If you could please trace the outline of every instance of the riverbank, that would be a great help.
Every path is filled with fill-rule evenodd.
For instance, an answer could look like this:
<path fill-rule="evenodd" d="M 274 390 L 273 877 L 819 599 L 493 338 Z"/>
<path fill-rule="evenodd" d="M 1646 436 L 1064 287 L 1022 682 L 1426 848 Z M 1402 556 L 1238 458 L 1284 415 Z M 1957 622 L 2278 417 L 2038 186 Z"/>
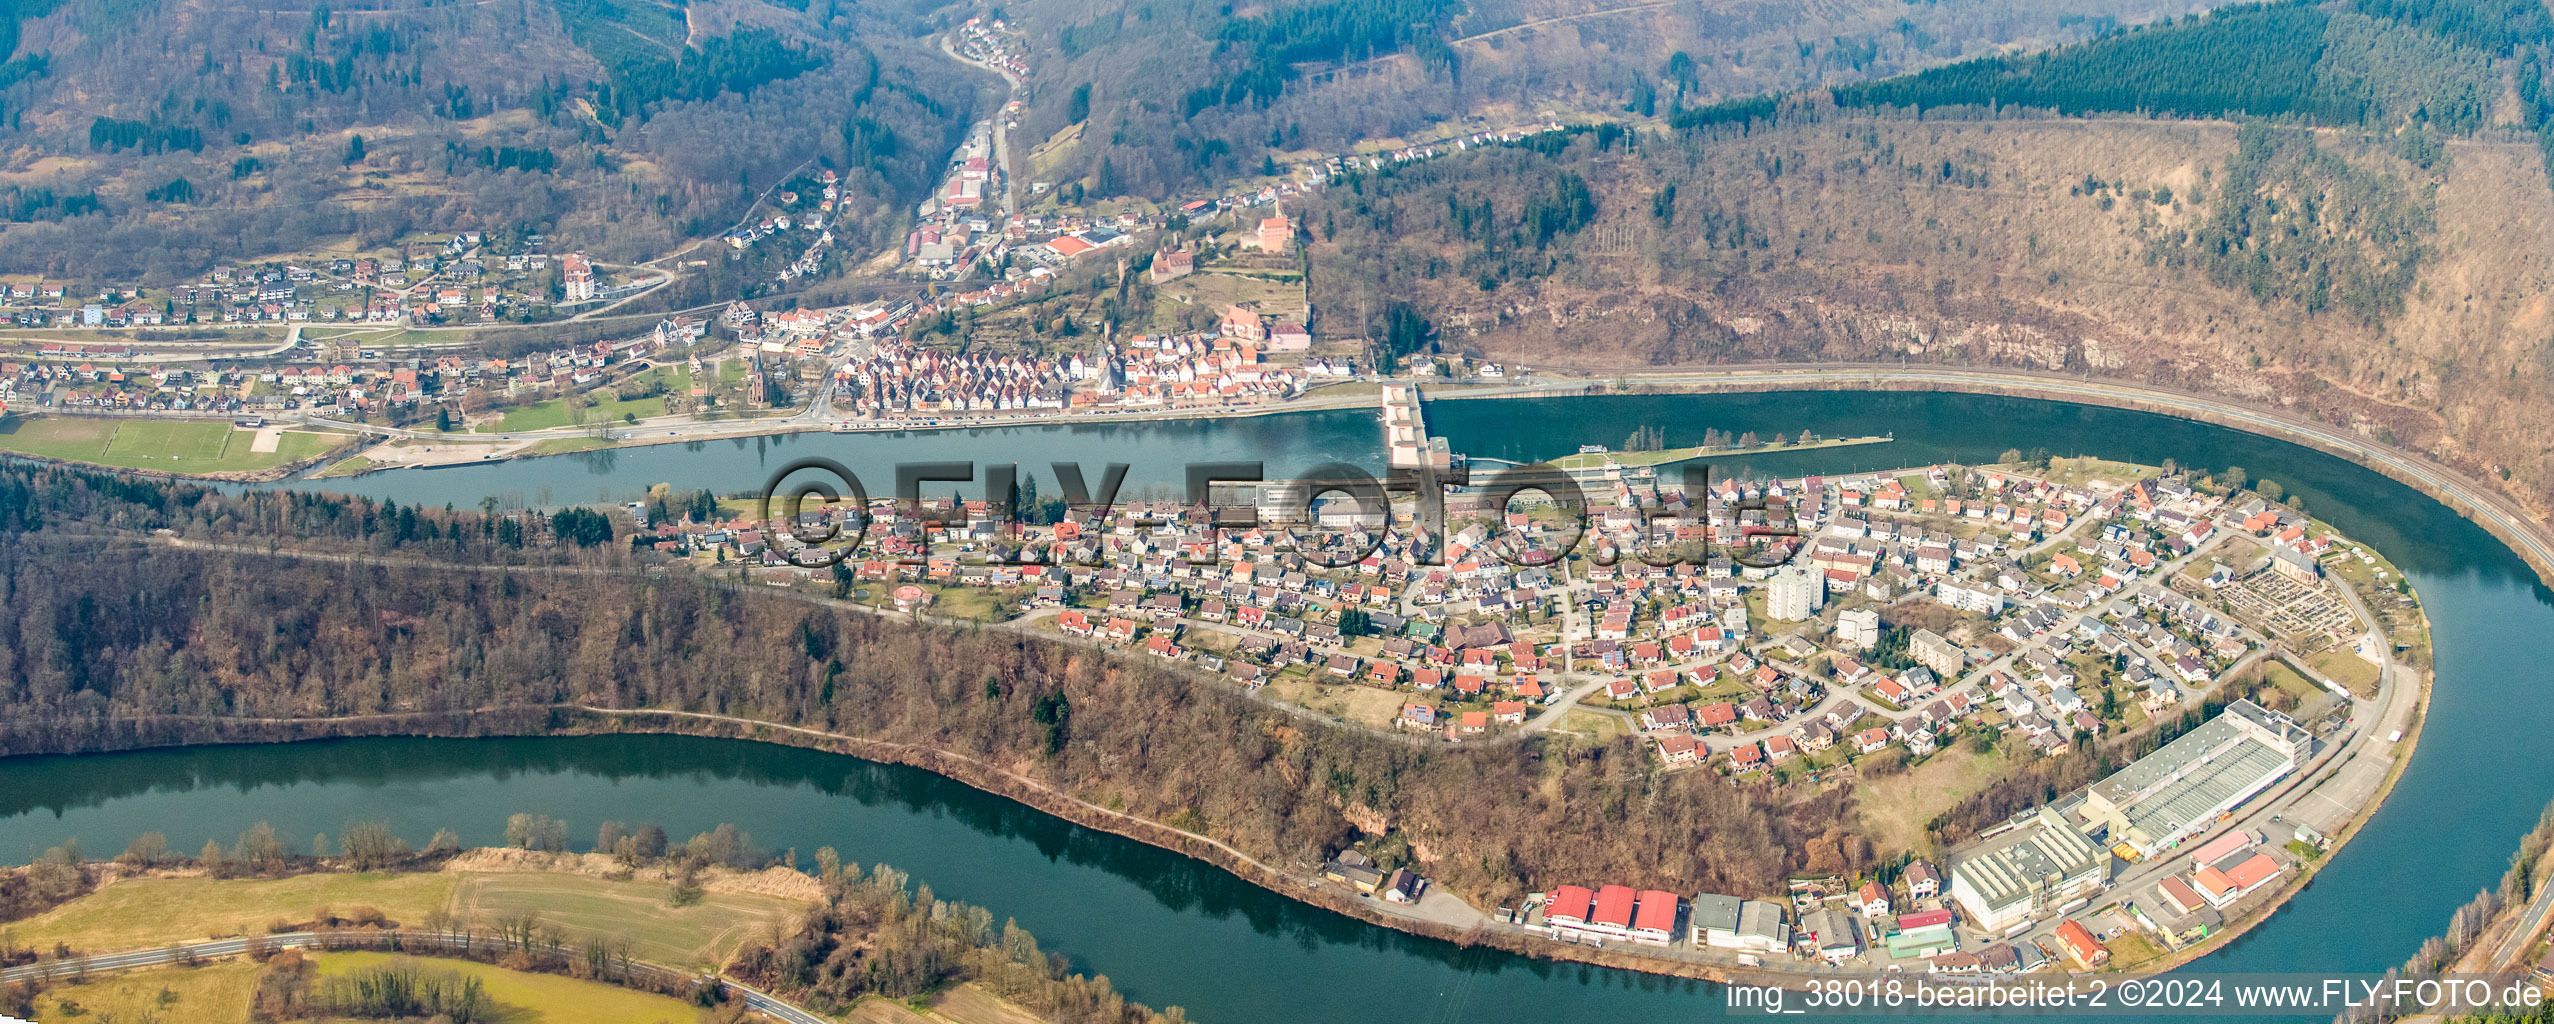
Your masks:
<path fill-rule="evenodd" d="M 2533 511 L 2495 487 L 2438 461 L 2275 408 L 2130 382 L 2007 369 L 1861 364 L 1775 364 L 1618 375 L 1603 379 L 1525 378 L 1510 384 L 1419 385 L 1430 402 L 1648 394 L 1700 394 L 1784 391 L 1942 391 L 2019 397 L 2132 410 L 2188 419 L 2296 443 L 2365 467 L 2422 491 L 2494 533 L 2554 586 L 2554 538 Z M 861 422 L 849 431 L 837 431 L 823 418 L 686 422 L 677 424 L 642 421 L 630 436 L 601 446 L 589 435 L 558 434 L 520 440 L 586 437 L 576 450 L 621 450 L 712 440 L 808 433 L 932 433 L 1001 428 L 1238 419 L 1372 407 L 1373 395 L 1362 394 L 1225 408 L 1212 407 L 1090 413 L 1057 413 L 914 422 Z M 304 416 L 319 425 L 421 441 L 445 437 L 435 432 L 370 426 Z M 536 443 L 487 462 L 565 453 Z M 358 474 L 390 467 L 365 465 Z"/>
<path fill-rule="evenodd" d="M 2464 543 L 2473 545 L 2474 549 L 2480 551 L 2484 545 L 2476 543 L 2479 539 L 2468 535 L 2463 540 Z M 2247 458 L 2242 460 L 2248 464 L 2254 464 L 2254 459 Z M 2381 482 L 2371 480 L 2372 484 Z M 2450 519 L 2449 522 L 2454 522 Z M 2438 517 L 2443 519 L 2445 517 Z"/>
<path fill-rule="evenodd" d="M 1424 390 L 1430 402 L 1561 398 L 1629 394 L 1705 394 L 1792 391 L 1942 391 L 2024 398 L 2130 410 L 2187 419 L 2297 444 L 2374 471 L 2424 493 L 2477 524 L 2513 550 L 2550 585 L 2554 585 L 2554 536 L 2536 512 L 2491 484 L 2436 460 L 2275 408 L 2141 384 L 2018 370 L 1931 366 L 1830 364 L 1742 366 L 1621 376 L 1606 380 L 1527 379 L 1515 384 Z M 1060 413 L 964 421 L 865 425 L 851 433 L 936 433 L 999 428 L 1241 419 L 1371 407 L 1371 394 L 1255 406 L 1110 413 Z M 635 437 L 600 450 L 622 450 L 708 440 L 834 431 L 822 422 L 793 419 L 761 423 L 732 421 L 702 434 Z M 512 457 L 538 457 L 538 451 Z"/>
<path fill-rule="evenodd" d="M 231 720 L 165 716 L 124 721 L 126 744 L 99 750 L 210 743 L 261 743 L 357 737 L 414 736 L 434 737 L 667 735 L 750 741 L 802 748 L 927 771 L 1075 824 L 1198 860 L 1270 893 L 1374 926 L 1466 947 L 1491 949 L 1549 961 L 1572 962 L 1659 976 L 1796 989 L 1839 974 L 1803 964 L 1797 971 L 1710 962 L 1685 953 L 1634 946 L 1601 947 L 1550 939 L 1508 925 L 1449 926 L 1260 860 L 1218 840 L 1108 808 L 979 758 L 935 747 L 879 740 L 748 718 L 676 710 L 562 704 L 521 706 L 437 715 L 372 715 L 327 719 Z M 2311 877 L 2303 875 L 2274 901 L 2217 940 L 2176 954 L 2167 961 L 2139 965 L 2140 971 L 2170 969 L 2207 955 L 2272 917 Z M 2382 803 L 2370 802 L 2332 847 L 2336 853 Z M 153 732 L 164 734 L 189 726 L 197 738 L 154 743 Z"/>

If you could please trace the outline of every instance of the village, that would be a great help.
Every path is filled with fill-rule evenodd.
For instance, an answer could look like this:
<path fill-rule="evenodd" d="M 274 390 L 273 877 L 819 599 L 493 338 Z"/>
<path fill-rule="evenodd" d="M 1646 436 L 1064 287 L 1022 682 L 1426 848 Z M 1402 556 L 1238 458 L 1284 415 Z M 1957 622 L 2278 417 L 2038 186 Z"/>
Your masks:
<path fill-rule="evenodd" d="M 1637 736 L 1659 767 L 1749 781 L 1898 776 L 1943 758 L 2050 756 L 2204 711 L 2205 722 L 2102 782 L 2019 816 L 1962 848 L 1863 878 L 1799 879 L 1789 894 L 1667 894 L 1602 880 L 1538 893 L 1473 923 L 1574 942 L 1659 947 L 1667 954 L 1771 970 L 1878 969 L 1959 975 L 2110 964 L 2117 943 L 2143 964 L 2203 942 L 2264 905 L 2347 828 L 2373 789 L 2358 755 L 2401 688 L 2384 681 L 2397 641 L 2365 603 L 2408 600 L 2373 554 L 2287 506 L 2185 474 L 2114 464 L 1940 465 L 1826 477 L 1713 480 L 1702 493 L 1682 492 L 1636 454 L 1592 451 L 1564 460 L 1588 496 L 1589 542 L 1561 557 L 1542 557 L 1568 518 L 1525 499 L 1494 509 L 1460 489 L 1446 495 L 1447 524 L 1433 532 L 1406 502 L 1386 518 L 1275 486 L 1225 488 L 1206 506 L 1159 501 L 1080 509 L 1022 494 L 1021 507 L 965 498 L 805 509 L 796 521 L 637 510 L 645 546 L 711 571 L 736 571 L 865 603 L 888 613 L 999 622 L 1196 669 L 1294 710 L 1431 743 L 1490 743 L 1541 733 L 1593 742 Z M 1426 879 L 1353 847 L 1324 869 L 1331 882 L 1421 914 Z M 1425 433 L 1411 388 L 1386 386 L 1387 450 L 1395 461 L 1460 458 Z M 1644 539 L 1723 552 L 1654 566 L 1638 556 Z M 802 533 L 857 529 L 856 548 L 810 549 Z M 1770 533 L 1785 537 L 1786 558 L 1752 557 Z"/>
<path fill-rule="evenodd" d="M 22 328 L 155 328 L 206 325 L 388 324 L 426 326 L 532 322 L 633 295 L 656 283 L 656 276 L 608 269 L 580 254 L 538 251 L 544 240 L 537 235 L 495 240 L 475 231 L 421 236 L 377 254 L 275 261 L 213 268 L 203 279 L 152 289 L 128 285 L 78 292 L 66 283 L 30 280 L 0 283 L 0 315 Z M 138 344 L 98 343 L 74 354 L 116 359 Z"/>
<path fill-rule="evenodd" d="M 1035 416 L 1253 409 L 1369 377 L 1376 369 L 1362 339 L 1344 336 L 1319 345 L 1300 265 L 1303 232 L 1285 206 L 1345 176 L 1479 147 L 1522 144 L 1560 125 L 1460 130 L 1441 139 L 1291 161 L 1259 181 L 1164 203 L 1103 202 L 1037 182 L 1015 189 L 1009 129 L 1016 102 L 974 126 L 948 158 L 945 181 L 918 207 L 901 252 L 887 253 L 889 274 L 936 283 L 921 294 L 827 306 L 736 302 L 669 313 L 601 339 L 528 351 L 476 351 L 468 329 L 579 318 L 619 307 L 703 260 L 668 269 L 608 266 L 581 253 L 548 251 L 540 234 L 421 233 L 374 252 L 307 255 L 217 267 L 200 280 L 166 287 L 84 286 L 37 280 L 0 282 L 1 314 L 33 333 L 12 339 L 0 367 L 0 404 L 21 417 L 50 413 L 161 414 L 296 419 L 319 431 L 381 426 L 391 446 L 478 433 L 540 445 L 469 457 L 508 457 L 639 440 L 642 425 L 680 428 L 706 420 L 769 419 L 775 428 L 863 429 Z M 769 208 L 723 236 L 731 258 L 775 241 L 792 248 L 781 282 L 820 271 L 830 254 L 839 175 L 828 168 L 782 183 L 756 205 Z M 1070 313 L 1050 323 L 1036 310 L 1069 289 L 1086 291 L 1135 278 L 1161 298 L 1149 321 L 1082 334 Z M 1032 77 L 1016 30 L 996 18 L 972 18 L 946 38 L 952 54 L 1020 84 Z M 1410 363 L 1408 375 L 1497 382 L 1508 368 L 1450 356 Z M 25 440 L 0 435 L 0 448 L 58 456 L 61 431 L 38 426 Z M 348 470 L 433 463 L 413 451 L 372 450 L 347 462 Z"/>

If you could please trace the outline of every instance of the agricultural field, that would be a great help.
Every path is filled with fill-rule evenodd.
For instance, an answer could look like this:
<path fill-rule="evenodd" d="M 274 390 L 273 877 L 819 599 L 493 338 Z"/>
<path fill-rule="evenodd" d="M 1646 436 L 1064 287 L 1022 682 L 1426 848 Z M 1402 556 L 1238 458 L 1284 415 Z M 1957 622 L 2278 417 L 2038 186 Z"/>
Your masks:
<path fill-rule="evenodd" d="M 265 431 L 238 429 L 225 420 L 162 420 L 91 417 L 12 416 L 0 420 L 0 451 L 124 468 L 199 474 L 264 470 L 317 455 L 351 438 L 339 433 L 269 428 Z M 261 440 L 261 432 L 273 438 L 271 442 Z"/>
<path fill-rule="evenodd" d="M 263 934 L 274 921 L 300 922 L 314 919 L 322 909 L 343 914 L 358 906 L 370 906 L 401 925 L 418 925 L 430 910 L 450 905 L 456 885 L 456 876 L 436 873 L 406 874 L 351 873 L 306 875 L 272 880 L 220 880 L 202 877 L 153 877 L 119 882 L 38 916 L 0 928 L 10 943 L 46 949 L 61 941 L 82 952 L 104 952 L 243 934 Z"/>
<path fill-rule="evenodd" d="M 2323 687 L 2299 674 L 2283 660 L 2275 658 L 2263 662 L 2263 676 L 2266 681 L 2288 692 L 2302 705 L 2328 693 Z"/>
<path fill-rule="evenodd" d="M 749 937 L 796 920 L 801 906 L 775 897 L 712 891 L 690 906 L 676 907 L 668 903 L 669 888 L 664 882 L 616 881 L 588 876 L 545 873 L 474 873 L 463 874 L 452 899 L 455 918 L 463 922 L 486 923 L 526 910 L 538 911 L 542 920 L 559 925 L 571 936 L 610 934 L 631 937 L 637 958 L 672 966 L 713 966 L 724 962 Z"/>

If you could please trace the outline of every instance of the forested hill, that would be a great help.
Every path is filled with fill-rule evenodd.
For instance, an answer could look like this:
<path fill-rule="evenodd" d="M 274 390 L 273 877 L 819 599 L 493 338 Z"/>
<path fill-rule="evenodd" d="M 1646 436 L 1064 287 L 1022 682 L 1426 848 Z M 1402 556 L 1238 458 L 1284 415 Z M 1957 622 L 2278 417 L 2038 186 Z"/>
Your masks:
<path fill-rule="evenodd" d="M 686 572 L 646 573 L 626 543 L 583 544 L 583 526 L 538 529 L 518 547 L 502 543 L 507 514 L 388 507 L 359 499 L 271 492 L 234 495 L 84 471 L 0 465 L 0 755 L 328 734 L 329 723 L 440 735 L 573 729 L 585 723 L 573 705 L 706 711 L 955 753 L 1094 804 L 1217 839 L 1253 858 L 1297 873 L 1369 834 L 1405 851 L 1435 882 L 1487 906 L 1573 878 L 1616 877 L 1642 886 L 1778 895 L 1787 872 L 1855 872 L 1920 851 L 1882 849 L 1849 813 L 1858 783 L 1734 785 L 1707 772 L 1659 772 L 1644 739 L 1537 734 L 1512 743 L 1438 745 L 1303 716 L 1246 696 L 1227 681 L 1024 632 L 918 623 Z M 2002 820 L 2050 787 L 2078 786 L 2202 719 L 2196 711 L 2181 723 L 2031 764 L 1935 821 L 1948 843 Z M 564 559 L 576 572 L 486 571 L 488 558 Z M 351 549 L 398 555 L 352 566 L 307 558 Z"/>
<path fill-rule="evenodd" d="M 985 99 L 988 84 L 929 45 L 937 3 L 822 0 L 522 0 L 455 4 L 289 0 L 251 5 L 180 0 L 21 0 L 3 23 L 15 40 L 0 75 L 0 270 L 78 281 L 171 280 L 224 261 L 288 255 L 315 243 L 377 245 L 412 230 L 544 233 L 553 248 L 584 248 L 608 260 L 653 259 L 688 237 L 718 234 L 746 211 L 751 195 L 802 164 L 841 170 L 852 215 L 836 235 L 891 232 L 897 214 L 929 187 L 942 156 Z"/>
<path fill-rule="evenodd" d="M 2079 40 L 2103 29 L 2189 11 L 2190 3 L 2161 0 L 1927 0 L 1844 0 L 1815 4 L 1768 0 L 1712 4 L 1628 4 L 1587 0 L 1288 0 L 1242 5 L 1196 0 L 1025 0 L 1001 8 L 1030 31 L 1039 83 L 1020 121 L 1041 178 L 1082 182 L 1090 194 L 1152 197 L 1252 176 L 1265 162 L 1340 151 L 1365 140 L 1438 138 L 1470 128 L 1507 128 L 1574 113 L 1654 115 L 1729 99 L 1897 74 L 2006 48 L 2039 48 Z"/>
<path fill-rule="evenodd" d="M 1982 58 L 1906 76 L 1835 88 L 1832 99 L 1845 107 L 1961 108 L 2032 107 L 2068 114 L 2141 113 L 2180 117 L 2262 116 L 2327 126 L 2464 135 L 2501 123 L 2554 138 L 2554 94 L 2547 77 L 2554 69 L 2554 19 L 2540 3 L 2496 0 L 2359 0 L 2347 5 L 2288 2 L 2222 8 L 2210 14 L 2119 32 L 2095 41 L 2036 54 Z M 2504 72 L 2517 89 L 2505 103 Z"/>

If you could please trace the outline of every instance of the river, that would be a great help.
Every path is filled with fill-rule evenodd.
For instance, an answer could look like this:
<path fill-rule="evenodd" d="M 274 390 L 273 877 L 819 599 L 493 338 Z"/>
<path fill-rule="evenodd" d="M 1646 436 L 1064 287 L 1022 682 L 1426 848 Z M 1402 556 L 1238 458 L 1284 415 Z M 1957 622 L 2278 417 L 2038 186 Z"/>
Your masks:
<path fill-rule="evenodd" d="M 894 863 L 946 897 L 988 905 L 1145 1003 L 1184 1006 L 1204 1021 L 1544 1021 L 1722 1013 L 1710 986 L 1454 947 L 1377 928 L 1281 899 L 1194 861 L 1064 822 L 923 772 L 787 748 L 688 738 L 611 737 L 520 740 L 372 740 L 0 761 L 0 856 L 24 858 L 67 837 L 109 854 L 143 830 L 161 830 L 183 851 L 266 819 L 297 844 L 354 820 L 387 817 L 415 841 L 444 826 L 474 843 L 496 842 L 509 812 L 552 813 L 587 837 L 602 819 L 658 822 L 679 836 L 730 820 L 773 849 L 835 846 L 848 861 Z M 2300 495 L 2314 513 L 2386 553 L 2416 583 L 2433 623 L 2438 685 L 2418 756 L 2374 821 L 2288 907 L 2200 967 L 2228 971 L 2380 971 L 2402 961 L 2472 893 L 2492 884 L 2554 786 L 2540 739 L 2554 722 L 2545 694 L 2554 672 L 2530 641 L 2554 634 L 2554 598 L 2506 547 L 2427 497 L 2370 471 L 2296 445 L 2170 417 L 2049 402 L 1947 393 L 1787 392 L 1430 403 L 1430 425 L 1463 452 L 1523 460 L 1567 454 L 1583 443 L 1618 444 L 1639 424 L 1663 425 L 1668 445 L 1698 443 L 1703 430 L 1898 436 L 1889 444 L 1723 460 L 1741 471 L 1791 474 L 1993 459 L 2008 447 L 2218 469 L 2237 464 Z M 828 435 L 570 456 L 323 482 L 404 502 L 473 504 L 483 497 L 570 501 L 635 494 L 654 482 L 729 490 L 752 488 L 788 459 L 817 453 L 845 461 L 881 494 L 893 460 L 1129 461 L 1134 483 L 1174 484 L 1180 461 L 1268 458 L 1279 472 L 1333 459 L 1379 462 L 1373 416 L 1357 411 L 1262 418 L 902 435 Z"/>

